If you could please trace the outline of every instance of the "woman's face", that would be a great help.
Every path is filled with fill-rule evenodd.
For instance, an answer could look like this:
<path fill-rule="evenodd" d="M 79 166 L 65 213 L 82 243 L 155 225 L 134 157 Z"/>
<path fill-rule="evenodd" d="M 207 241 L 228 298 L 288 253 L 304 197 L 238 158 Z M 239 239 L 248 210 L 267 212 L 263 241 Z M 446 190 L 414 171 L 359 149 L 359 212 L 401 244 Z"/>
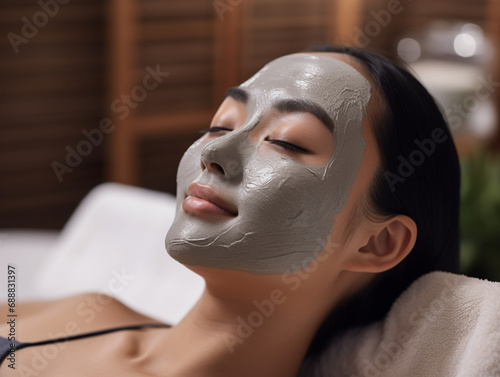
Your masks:
<path fill-rule="evenodd" d="M 166 238 L 166 246 L 170 255 L 183 264 L 243 271 L 258 274 L 278 274 L 303 268 L 303 261 L 316 256 L 329 237 L 337 215 L 344 207 L 355 180 L 365 149 L 362 125 L 370 98 L 371 84 L 352 66 L 329 55 L 292 54 L 272 61 L 246 82 L 230 92 L 213 119 L 210 130 L 187 150 L 179 165 L 177 180 L 177 214 Z"/>

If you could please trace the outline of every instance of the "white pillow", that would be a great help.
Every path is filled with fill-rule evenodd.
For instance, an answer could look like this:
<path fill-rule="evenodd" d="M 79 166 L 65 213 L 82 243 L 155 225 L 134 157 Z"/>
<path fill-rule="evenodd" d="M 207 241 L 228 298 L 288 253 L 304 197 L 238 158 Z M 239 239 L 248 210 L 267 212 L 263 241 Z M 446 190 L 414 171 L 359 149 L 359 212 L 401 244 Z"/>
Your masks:
<path fill-rule="evenodd" d="M 34 277 L 40 269 L 40 265 L 58 239 L 59 232 L 54 230 L 24 229 L 6 228 L 0 230 L 0 303 L 7 303 L 8 295 L 7 286 L 8 266 L 13 266 L 15 274 L 15 290 L 16 300 L 19 302 L 40 299 L 35 295 L 36 283 Z"/>

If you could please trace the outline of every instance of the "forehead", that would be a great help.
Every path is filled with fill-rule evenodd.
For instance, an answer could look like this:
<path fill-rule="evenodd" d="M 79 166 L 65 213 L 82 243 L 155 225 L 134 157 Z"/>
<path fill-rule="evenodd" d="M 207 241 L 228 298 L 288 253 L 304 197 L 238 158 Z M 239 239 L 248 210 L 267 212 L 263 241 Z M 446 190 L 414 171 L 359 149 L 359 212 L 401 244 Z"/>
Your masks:
<path fill-rule="evenodd" d="M 370 84 L 362 74 L 349 64 L 326 54 L 313 55 L 300 53 L 281 57 L 269 63 L 250 79 L 240 86 L 256 98 L 261 100 L 261 104 L 269 103 L 276 99 L 280 99 L 284 97 L 290 97 L 311 100 L 321 105 L 332 115 L 338 110 L 339 104 L 344 101 L 365 103 L 370 94 Z"/>
<path fill-rule="evenodd" d="M 335 125 L 334 130 L 334 136 L 343 138 L 348 136 L 347 129 L 351 128 L 354 123 L 361 123 L 367 111 L 371 95 L 371 86 L 369 81 L 356 69 L 345 61 L 345 57 L 341 56 L 337 59 L 330 54 L 310 54 L 300 53 L 281 57 L 269 63 L 252 77 L 239 87 L 248 93 L 247 110 L 247 128 L 251 129 L 258 123 L 261 116 L 278 103 L 289 100 L 302 100 L 322 109 Z"/>

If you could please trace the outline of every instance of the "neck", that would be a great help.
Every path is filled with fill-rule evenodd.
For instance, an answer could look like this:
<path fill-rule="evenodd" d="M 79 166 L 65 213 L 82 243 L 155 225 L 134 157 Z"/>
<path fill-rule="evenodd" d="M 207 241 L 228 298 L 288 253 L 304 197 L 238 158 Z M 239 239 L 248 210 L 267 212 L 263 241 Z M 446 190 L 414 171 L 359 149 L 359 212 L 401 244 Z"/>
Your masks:
<path fill-rule="evenodd" d="M 212 376 L 242 376 L 283 377 L 296 376 L 308 348 L 318 328 L 326 316 L 345 295 L 347 288 L 353 285 L 353 275 L 335 280 L 335 289 L 330 286 L 318 291 L 318 284 L 309 284 L 311 279 L 299 281 L 296 274 L 295 284 L 284 284 L 282 276 L 266 278 L 249 280 L 245 281 L 245 274 L 235 273 L 232 277 L 225 276 L 221 279 L 207 279 L 207 285 L 199 301 L 179 324 L 170 330 L 164 344 L 160 347 L 168 365 L 169 375 Z"/>

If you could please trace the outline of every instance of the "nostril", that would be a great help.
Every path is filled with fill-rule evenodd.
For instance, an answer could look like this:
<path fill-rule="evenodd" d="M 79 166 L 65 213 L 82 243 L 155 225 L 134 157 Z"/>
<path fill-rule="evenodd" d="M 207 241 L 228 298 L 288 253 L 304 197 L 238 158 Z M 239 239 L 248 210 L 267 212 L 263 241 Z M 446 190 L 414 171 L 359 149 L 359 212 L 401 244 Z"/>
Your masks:
<path fill-rule="evenodd" d="M 215 163 L 211 163 L 210 165 L 214 170 L 218 170 L 222 175 L 225 175 L 225 172 L 223 168 L 219 164 Z"/>
<path fill-rule="evenodd" d="M 214 162 L 210 163 L 204 163 L 202 159 L 201 164 L 201 169 L 203 172 L 206 168 L 207 169 L 211 172 L 216 173 L 214 172 L 218 172 L 222 175 L 225 175 L 225 172 L 221 165 L 218 165 L 220 164 Z"/>

